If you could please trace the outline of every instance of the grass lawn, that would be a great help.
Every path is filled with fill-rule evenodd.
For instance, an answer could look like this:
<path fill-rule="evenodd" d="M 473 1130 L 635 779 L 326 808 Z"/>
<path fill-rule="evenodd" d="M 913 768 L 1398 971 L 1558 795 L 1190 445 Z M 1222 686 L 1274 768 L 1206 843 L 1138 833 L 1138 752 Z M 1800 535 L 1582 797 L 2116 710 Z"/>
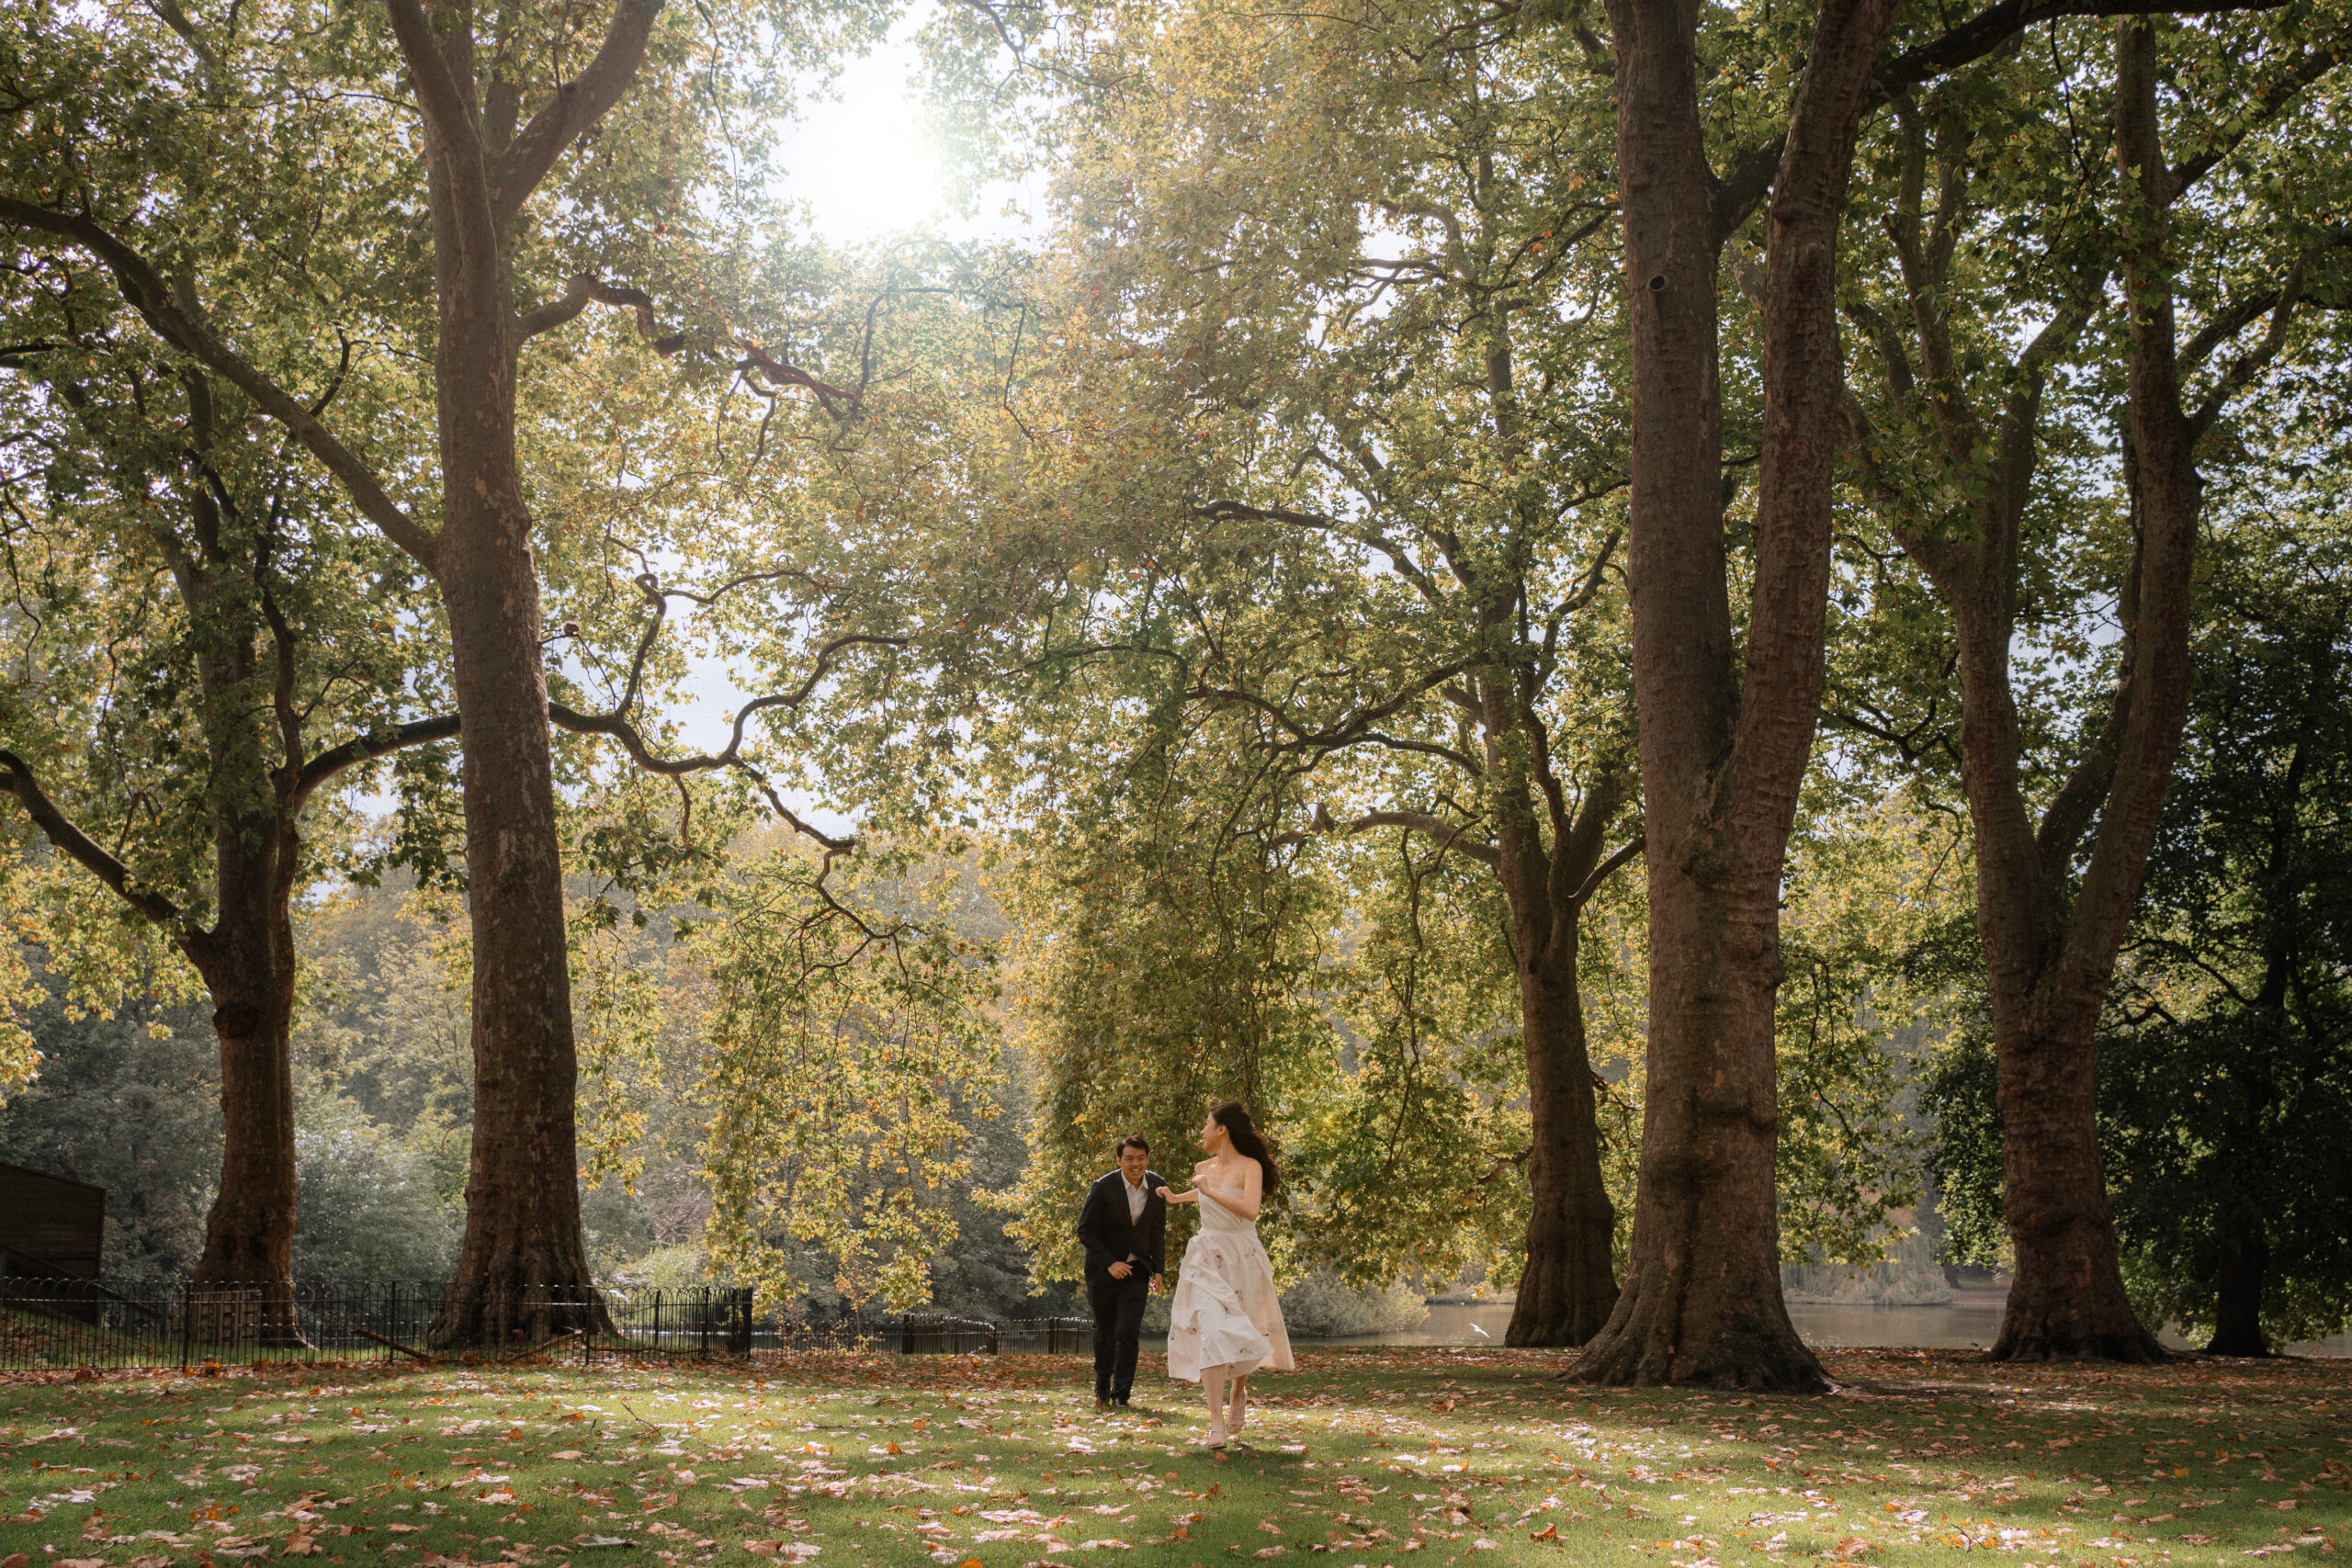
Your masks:
<path fill-rule="evenodd" d="M 1953 1353 L 1831 1353 L 1838 1391 L 1819 1399 L 1571 1389 L 1553 1380 L 1566 1358 L 1544 1352 L 1308 1348 L 1295 1375 L 1264 1377 L 1246 1447 L 1219 1461 L 1187 1444 L 1204 1427 L 1199 1404 L 1146 1366 L 1149 1410 L 1098 1417 L 1077 1359 L 787 1355 L 741 1366 L 345 1369 L 0 1382 L 0 1568 L 223 1568 L 248 1557 L 427 1568 L 445 1563 L 771 1565 L 1106 1563 L 1116 1551 L 1179 1567 L 1314 1556 L 1339 1568 L 1651 1562 L 1728 1568 L 1826 1558 L 1859 1563 L 1942 1563 L 1993 1551 L 2029 1564 L 2212 1563 L 2286 1552 L 2335 1554 L 2352 1522 L 2352 1362 L 2193 1362 L 2154 1369 L 1984 1367 Z"/>

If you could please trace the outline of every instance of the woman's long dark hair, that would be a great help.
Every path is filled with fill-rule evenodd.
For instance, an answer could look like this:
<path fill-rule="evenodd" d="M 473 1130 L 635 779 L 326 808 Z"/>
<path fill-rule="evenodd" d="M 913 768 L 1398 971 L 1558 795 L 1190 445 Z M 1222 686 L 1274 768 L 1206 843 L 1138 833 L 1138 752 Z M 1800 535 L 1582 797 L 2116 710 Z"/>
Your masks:
<path fill-rule="evenodd" d="M 1270 1198 L 1279 1187 L 1281 1176 L 1271 1146 L 1256 1128 L 1247 1108 L 1238 1101 L 1224 1101 L 1212 1106 L 1209 1113 L 1212 1119 L 1227 1130 L 1236 1151 L 1260 1164 L 1263 1175 L 1261 1197 Z"/>

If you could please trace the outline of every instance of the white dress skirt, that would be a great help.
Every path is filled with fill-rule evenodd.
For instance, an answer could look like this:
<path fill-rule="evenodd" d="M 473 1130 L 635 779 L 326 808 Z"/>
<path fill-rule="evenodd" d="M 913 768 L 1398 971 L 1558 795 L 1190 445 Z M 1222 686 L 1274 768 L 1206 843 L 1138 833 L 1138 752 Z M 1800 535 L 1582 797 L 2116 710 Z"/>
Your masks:
<path fill-rule="evenodd" d="M 1235 1377 L 1262 1369 L 1285 1371 L 1295 1370 L 1269 1262 L 1252 1223 L 1205 1196 L 1200 1201 L 1201 1227 L 1185 1248 L 1172 1301 L 1167 1350 L 1170 1377 L 1197 1382 L 1203 1368 L 1223 1366 Z"/>

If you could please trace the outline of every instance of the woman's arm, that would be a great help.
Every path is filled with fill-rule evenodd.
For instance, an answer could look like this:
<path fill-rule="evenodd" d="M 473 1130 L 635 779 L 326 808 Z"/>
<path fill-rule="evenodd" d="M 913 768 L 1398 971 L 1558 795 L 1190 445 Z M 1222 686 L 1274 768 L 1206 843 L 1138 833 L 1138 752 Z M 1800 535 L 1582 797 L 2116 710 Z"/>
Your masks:
<path fill-rule="evenodd" d="M 1244 1162 L 1241 1186 L 1238 1189 L 1214 1189 L 1203 1184 L 1198 1189 L 1198 1193 L 1245 1220 L 1254 1221 L 1261 1212 L 1262 1194 L 1263 1168 L 1252 1158 Z"/>

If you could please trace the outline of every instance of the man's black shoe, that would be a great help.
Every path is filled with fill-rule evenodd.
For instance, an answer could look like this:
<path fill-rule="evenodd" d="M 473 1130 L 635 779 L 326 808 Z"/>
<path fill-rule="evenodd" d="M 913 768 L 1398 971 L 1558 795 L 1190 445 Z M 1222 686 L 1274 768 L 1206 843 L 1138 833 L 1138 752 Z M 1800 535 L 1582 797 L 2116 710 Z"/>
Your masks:
<path fill-rule="evenodd" d="M 1113 1407 L 1113 1403 L 1106 1397 L 1098 1396 L 1095 1401 L 1095 1407 L 1098 1412 L 1109 1412 Z"/>

